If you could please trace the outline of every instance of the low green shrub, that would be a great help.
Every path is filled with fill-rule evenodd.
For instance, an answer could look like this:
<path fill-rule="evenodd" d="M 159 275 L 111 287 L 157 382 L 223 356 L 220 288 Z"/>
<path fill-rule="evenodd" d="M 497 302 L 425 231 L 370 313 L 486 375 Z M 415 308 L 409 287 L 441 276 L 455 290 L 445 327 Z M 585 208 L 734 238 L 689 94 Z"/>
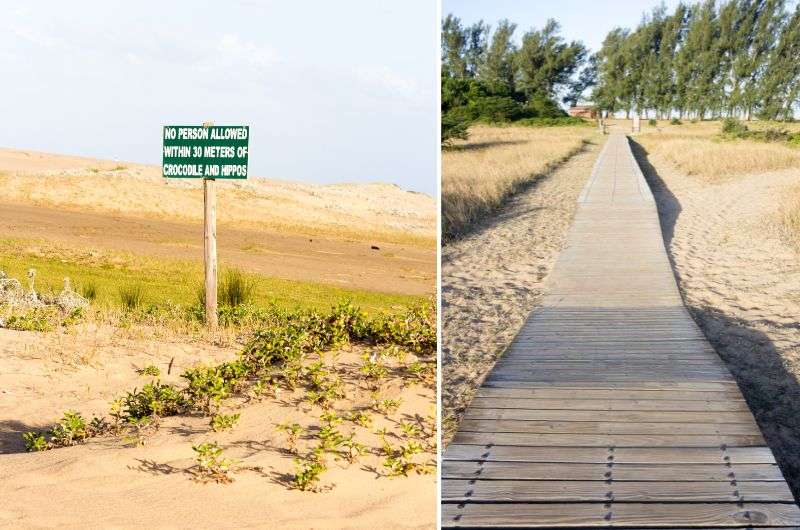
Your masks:
<path fill-rule="evenodd" d="M 649 126 L 655 127 L 656 125 L 657 127 L 657 120 L 655 119 L 649 119 L 648 122 Z"/>
<path fill-rule="evenodd" d="M 233 481 L 230 473 L 235 465 L 235 461 L 225 457 L 223 453 L 223 449 L 215 442 L 202 443 L 204 444 L 194 445 L 192 448 L 196 455 L 196 461 L 197 469 L 196 476 L 198 480 L 205 481 L 213 481 L 219 483 L 229 483 Z"/>
<path fill-rule="evenodd" d="M 561 117 L 542 117 L 526 118 L 515 121 L 513 125 L 533 127 L 573 126 L 582 125 L 592 126 L 591 122 L 582 118 L 569 116 L 565 116 Z"/>
<path fill-rule="evenodd" d="M 135 389 L 124 396 L 119 402 L 119 410 L 111 413 L 119 416 L 119 420 L 129 423 L 135 423 L 154 416 L 163 417 L 178 414 L 187 411 L 187 402 L 182 393 L 178 388 L 170 384 L 163 384 L 157 381 L 144 385 L 141 391 Z"/>
<path fill-rule="evenodd" d="M 238 422 L 240 418 L 240 413 L 236 413 L 228 415 L 222 414 L 217 414 L 212 417 L 210 424 L 211 428 L 216 432 L 224 430 L 232 429 Z"/>
<path fill-rule="evenodd" d="M 144 288 L 142 284 L 136 283 L 132 284 L 120 286 L 118 291 L 121 303 L 123 308 L 130 311 L 136 310 L 140 308 L 144 301 Z"/>
<path fill-rule="evenodd" d="M 673 125 L 682 125 L 682 121 L 679 118 L 675 117 L 671 119 L 670 124 Z"/>
<path fill-rule="evenodd" d="M 730 117 L 723 120 L 722 127 L 722 131 L 723 135 L 742 138 L 746 137 L 749 131 L 748 127 L 739 120 L 735 118 Z"/>
<path fill-rule="evenodd" d="M 45 332 L 52 331 L 56 327 L 59 316 L 58 310 L 53 306 L 46 306 L 44 307 L 36 307 L 20 315 L 13 315 L 9 317 L 6 323 L 6 328 L 22 331 L 32 331 Z"/>

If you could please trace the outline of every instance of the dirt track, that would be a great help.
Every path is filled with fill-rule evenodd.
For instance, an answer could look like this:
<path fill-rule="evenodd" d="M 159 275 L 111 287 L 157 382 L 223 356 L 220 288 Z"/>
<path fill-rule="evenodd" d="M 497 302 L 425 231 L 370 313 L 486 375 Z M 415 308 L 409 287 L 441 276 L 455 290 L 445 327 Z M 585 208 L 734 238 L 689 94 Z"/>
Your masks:
<path fill-rule="evenodd" d="M 319 282 L 344 287 L 403 294 L 431 295 L 434 291 L 435 265 L 435 250 L 376 241 L 379 250 L 374 250 L 369 242 L 318 238 L 304 235 L 252 229 L 238 229 L 221 223 L 218 229 L 218 247 L 220 263 L 279 278 Z M 44 206 L 0 203 L 0 238 L 45 239 L 51 244 L 132 252 L 139 255 L 186 260 L 201 260 L 203 251 L 202 224 L 158 219 L 137 218 L 105 213 L 84 212 Z"/>

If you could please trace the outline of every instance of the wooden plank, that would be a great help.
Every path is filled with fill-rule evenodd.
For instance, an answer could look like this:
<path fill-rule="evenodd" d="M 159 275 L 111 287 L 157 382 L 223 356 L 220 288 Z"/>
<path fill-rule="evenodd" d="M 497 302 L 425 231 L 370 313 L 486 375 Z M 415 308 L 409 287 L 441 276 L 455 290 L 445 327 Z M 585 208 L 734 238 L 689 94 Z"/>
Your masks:
<path fill-rule="evenodd" d="M 476 397 L 506 397 L 522 399 L 531 399 L 535 398 L 552 399 L 653 399 L 682 400 L 725 401 L 740 401 L 744 398 L 737 390 L 731 389 L 724 391 L 697 391 L 665 389 L 634 390 L 620 389 L 592 389 L 540 388 L 502 388 L 482 387 L 477 390 Z"/>
<path fill-rule="evenodd" d="M 615 482 L 609 485 L 604 482 L 578 481 L 532 481 L 444 479 L 442 483 L 442 500 L 446 502 L 606 502 L 714 502 L 764 501 L 769 502 L 793 502 L 793 497 L 786 483 L 782 481 L 752 482 L 740 482 L 734 487 L 728 482 L 721 481 L 673 482 Z"/>
<path fill-rule="evenodd" d="M 753 527 L 757 525 L 773 527 L 790 527 L 800 525 L 800 511 L 794 504 L 772 503 L 753 503 L 748 502 L 740 505 L 735 503 L 712 503 L 696 504 L 688 503 L 666 504 L 642 503 L 624 503 L 614 504 L 608 509 L 600 503 L 554 504 L 476 504 L 444 504 L 442 508 L 442 528 L 505 528 L 600 527 L 612 527 L 663 528 L 667 527 L 698 528 Z"/>
<path fill-rule="evenodd" d="M 491 398 L 475 397 L 470 406 L 480 408 L 505 409 L 522 409 L 545 410 L 549 409 L 566 410 L 595 410 L 642 411 L 646 410 L 655 411 L 729 411 L 734 412 L 749 411 L 747 404 L 743 400 L 727 401 L 683 400 L 678 401 L 662 400 L 637 400 L 579 399 L 525 399 L 503 398 Z"/>
<path fill-rule="evenodd" d="M 562 410 L 515 409 L 500 409 L 468 408 L 463 419 L 531 420 L 568 421 L 593 421 L 630 423 L 635 422 L 647 422 L 656 423 L 660 422 L 703 423 L 708 424 L 715 423 L 733 423 L 755 425 L 752 415 L 749 411 L 727 412 L 717 412 L 646 411 Z"/>
<path fill-rule="evenodd" d="M 729 467 L 721 464 L 607 464 L 543 463 L 519 462 L 489 462 L 457 461 L 447 460 L 442 463 L 442 478 L 494 480 L 568 480 L 605 481 L 611 479 L 615 482 L 624 481 L 720 481 L 728 483 L 732 480 L 739 482 L 748 481 L 785 481 L 777 465 L 763 464 L 736 464 Z"/>
<path fill-rule="evenodd" d="M 464 432 L 519 433 L 578 434 L 638 434 L 642 435 L 661 434 L 690 435 L 758 435 L 759 431 L 755 424 L 713 424 L 691 423 L 613 422 L 597 422 L 589 421 L 571 422 L 547 420 L 523 420 L 483 419 L 464 419 L 460 425 L 460 430 Z"/>
<path fill-rule="evenodd" d="M 581 381 L 531 382 L 499 381 L 495 382 L 485 381 L 483 387 L 489 388 L 553 388 L 586 389 L 616 389 L 639 390 L 656 390 L 660 389 L 698 391 L 723 391 L 733 389 L 738 389 L 738 385 L 732 380 L 721 382 L 654 381 L 649 379 L 631 382 Z"/>
<path fill-rule="evenodd" d="M 618 447 L 613 450 L 614 463 L 712 464 L 726 462 L 726 456 L 732 464 L 775 464 L 775 459 L 769 447 L 728 447 L 724 449 L 717 447 L 667 447 L 663 448 L 649 447 L 628 448 Z M 444 453 L 444 460 L 473 460 L 531 462 L 600 463 L 606 464 L 611 453 L 607 447 L 553 447 L 549 446 L 539 447 L 466 445 L 451 443 Z"/>
<path fill-rule="evenodd" d="M 764 446 L 765 442 L 761 435 L 694 436 L 690 435 L 608 435 L 586 434 L 540 434 L 518 433 L 479 433 L 458 431 L 453 439 L 453 443 L 485 445 L 489 444 L 527 446 L 536 446 L 549 445 L 559 447 L 595 447 L 599 446 L 634 447 L 717 447 L 723 444 L 734 447 Z"/>

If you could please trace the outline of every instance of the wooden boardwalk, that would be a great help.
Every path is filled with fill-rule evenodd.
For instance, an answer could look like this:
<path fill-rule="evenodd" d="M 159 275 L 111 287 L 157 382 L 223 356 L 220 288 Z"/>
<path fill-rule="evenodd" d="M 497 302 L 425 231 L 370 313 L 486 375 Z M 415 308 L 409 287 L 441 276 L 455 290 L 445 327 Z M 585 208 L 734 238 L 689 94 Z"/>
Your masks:
<path fill-rule="evenodd" d="M 536 310 L 478 391 L 444 457 L 442 468 L 442 527 L 518 527 L 721 528 L 800 527 L 800 511 L 733 378 L 684 308 L 665 249 L 653 197 L 631 152 L 626 136 L 612 133 L 583 191 L 568 241 L 548 281 L 547 295 L 540 309 Z"/>

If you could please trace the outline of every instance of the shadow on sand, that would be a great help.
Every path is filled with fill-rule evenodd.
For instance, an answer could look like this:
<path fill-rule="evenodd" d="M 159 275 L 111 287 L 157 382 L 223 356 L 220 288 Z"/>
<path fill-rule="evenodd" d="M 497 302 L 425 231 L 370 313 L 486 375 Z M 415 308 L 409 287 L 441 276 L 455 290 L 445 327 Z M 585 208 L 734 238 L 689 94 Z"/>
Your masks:
<path fill-rule="evenodd" d="M 715 307 L 694 305 L 683 299 L 693 318 L 734 376 L 742 392 L 779 464 L 796 500 L 800 500 L 800 385 L 795 374 L 787 369 L 788 359 L 784 359 L 775 345 L 767 335 L 753 327 L 752 323 L 725 313 Z M 670 190 L 648 159 L 646 149 L 631 139 L 630 143 L 634 154 L 653 192 L 657 203 L 663 236 L 676 279 L 681 286 L 680 277 L 671 246 L 677 220 L 682 210 L 679 200 Z M 787 325 L 777 322 L 760 322 L 771 327 L 779 328 Z"/>

